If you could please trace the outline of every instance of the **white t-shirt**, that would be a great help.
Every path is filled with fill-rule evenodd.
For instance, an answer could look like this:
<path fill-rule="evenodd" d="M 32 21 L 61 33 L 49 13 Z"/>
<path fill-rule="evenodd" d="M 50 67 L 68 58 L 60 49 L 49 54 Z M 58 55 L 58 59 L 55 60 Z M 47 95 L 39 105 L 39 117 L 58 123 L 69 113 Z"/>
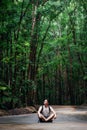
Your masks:
<path fill-rule="evenodd" d="M 41 105 L 42 114 L 46 117 L 48 117 L 50 114 L 52 110 L 52 107 L 50 106 L 46 107 L 43 105 L 42 107 Z"/>

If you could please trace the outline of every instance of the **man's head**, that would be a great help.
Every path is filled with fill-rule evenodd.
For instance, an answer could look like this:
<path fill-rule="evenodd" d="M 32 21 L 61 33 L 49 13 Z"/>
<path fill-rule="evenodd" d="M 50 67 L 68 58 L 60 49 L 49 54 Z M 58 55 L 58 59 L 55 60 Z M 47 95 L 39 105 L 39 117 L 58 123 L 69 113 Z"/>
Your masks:
<path fill-rule="evenodd" d="M 44 105 L 47 106 L 49 105 L 48 100 L 46 98 L 44 101 Z"/>

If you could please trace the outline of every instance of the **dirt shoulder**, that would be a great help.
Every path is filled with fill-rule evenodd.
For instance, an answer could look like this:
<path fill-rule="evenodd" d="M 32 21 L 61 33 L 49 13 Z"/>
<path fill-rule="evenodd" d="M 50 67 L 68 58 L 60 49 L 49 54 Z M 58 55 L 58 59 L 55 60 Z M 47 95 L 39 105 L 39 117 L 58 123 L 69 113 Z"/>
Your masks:
<path fill-rule="evenodd" d="M 8 111 L 0 109 L 0 116 L 13 115 L 18 115 L 25 114 L 36 113 L 37 112 L 36 108 L 32 106 L 28 106 L 28 107 L 17 108 L 9 110 Z"/>
<path fill-rule="evenodd" d="M 68 106 L 60 105 L 62 106 L 58 105 L 52 105 L 52 106 L 57 113 L 61 113 L 64 114 L 62 113 L 67 114 L 76 114 L 74 113 L 80 114 L 84 114 L 82 115 L 86 114 L 87 116 L 87 106 L 70 106 L 66 105 Z M 25 114 L 36 113 L 39 107 L 39 105 L 38 105 L 34 107 L 33 106 L 29 106 L 25 107 L 17 108 L 9 110 L 8 111 L 0 109 L 0 116 L 13 115 L 20 115 Z"/>

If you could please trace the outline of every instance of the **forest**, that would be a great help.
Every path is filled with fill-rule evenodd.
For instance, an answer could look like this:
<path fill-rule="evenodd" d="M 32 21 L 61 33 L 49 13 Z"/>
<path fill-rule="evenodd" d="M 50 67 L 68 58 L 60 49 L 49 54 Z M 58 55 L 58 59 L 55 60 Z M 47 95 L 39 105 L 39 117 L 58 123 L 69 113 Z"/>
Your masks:
<path fill-rule="evenodd" d="M 31 105 L 42 104 L 44 99 L 49 99 L 50 104 L 63 105 L 76 105 L 87 104 L 87 1 L 85 0 L 0 0 L 0 108 L 8 109 L 25 106 Z"/>

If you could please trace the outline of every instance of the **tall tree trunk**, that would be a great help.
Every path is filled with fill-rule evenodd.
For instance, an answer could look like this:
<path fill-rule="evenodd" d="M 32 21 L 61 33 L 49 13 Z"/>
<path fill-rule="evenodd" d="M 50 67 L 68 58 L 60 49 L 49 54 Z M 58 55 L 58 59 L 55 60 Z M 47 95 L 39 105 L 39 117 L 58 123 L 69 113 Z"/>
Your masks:
<path fill-rule="evenodd" d="M 45 74 L 43 74 L 43 92 L 42 90 L 43 94 L 43 99 L 45 99 L 45 92 L 46 94 L 45 88 L 45 84 L 46 86 L 45 81 Z"/>
<path fill-rule="evenodd" d="M 61 79 L 61 69 L 59 64 L 58 73 L 58 78 L 59 90 L 59 105 L 62 105 L 62 92 Z"/>
<path fill-rule="evenodd" d="M 68 77 L 67 78 L 69 91 L 71 104 L 74 105 L 75 103 L 74 90 L 74 86 L 72 80 L 73 82 L 72 73 L 73 73 L 72 66 L 72 59 L 70 51 L 70 48 L 68 44 L 68 48 L 69 58 L 70 65 L 68 69 L 66 66 L 67 70 L 67 75 Z"/>
<path fill-rule="evenodd" d="M 36 73 L 36 58 L 37 44 L 37 40 L 38 36 L 37 29 L 38 25 L 37 27 L 38 21 L 38 15 L 36 15 L 38 4 L 38 2 L 35 6 L 35 4 L 32 4 L 32 26 L 31 35 L 30 48 L 29 61 L 28 74 L 28 78 L 30 82 L 29 87 L 30 85 L 31 89 L 28 93 L 28 95 L 30 95 L 32 96 L 29 96 L 28 103 L 33 104 L 35 104 L 36 100 L 35 98 L 36 96 L 36 92 L 35 88 L 32 87 L 35 87 L 36 83 L 35 85 Z"/>

